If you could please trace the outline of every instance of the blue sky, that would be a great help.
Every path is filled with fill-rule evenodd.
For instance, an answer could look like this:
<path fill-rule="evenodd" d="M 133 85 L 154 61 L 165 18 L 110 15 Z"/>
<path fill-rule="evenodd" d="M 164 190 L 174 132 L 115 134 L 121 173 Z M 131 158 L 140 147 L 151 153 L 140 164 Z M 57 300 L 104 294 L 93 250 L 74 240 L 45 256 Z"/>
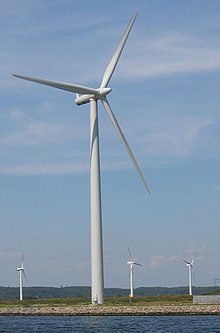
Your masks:
<path fill-rule="evenodd" d="M 149 184 L 152 194 L 147 194 L 103 109 L 100 104 L 99 115 L 101 154 L 105 281 L 105 287 L 128 287 L 128 244 L 133 255 L 142 265 L 135 270 L 135 286 L 173 286 L 188 285 L 188 271 L 182 259 L 191 260 L 195 254 L 195 286 L 214 285 L 214 278 L 220 278 L 220 254 L 219 232 L 220 210 L 220 93 L 220 2 L 216 0 L 187 0 L 183 1 L 163 0 L 110 1 L 92 0 L 54 0 L 49 1 L 1 0 L 0 39 L 1 46 L 0 59 L 0 214 L 1 228 L 0 255 L 1 274 L 0 286 L 17 286 L 19 277 L 16 270 L 24 253 L 28 285 L 58 286 L 63 285 L 90 285 L 89 153 L 89 105 L 79 107 L 74 104 L 74 94 L 16 79 L 10 75 L 14 73 L 76 83 L 93 87 L 99 87 L 104 70 L 132 15 L 138 11 L 138 16 L 110 84 L 112 92 L 109 96 L 109 102 Z"/>

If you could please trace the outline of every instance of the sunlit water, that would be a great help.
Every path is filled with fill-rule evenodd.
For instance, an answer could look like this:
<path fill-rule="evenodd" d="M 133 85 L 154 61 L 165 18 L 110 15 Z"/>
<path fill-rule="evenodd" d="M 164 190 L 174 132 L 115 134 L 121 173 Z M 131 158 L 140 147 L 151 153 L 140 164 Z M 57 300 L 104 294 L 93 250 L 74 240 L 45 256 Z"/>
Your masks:
<path fill-rule="evenodd" d="M 76 317 L 78 316 L 68 317 L 61 316 L 57 317 L 51 316 L 36 317 L 2 316 L 0 319 L 0 333 L 13 332 L 13 333 L 46 332 L 50 333 L 63 332 L 81 332 L 85 333 L 100 332 L 127 332 L 138 333 L 142 332 L 173 333 L 192 333 L 212 333 L 216 332 L 220 333 L 220 316 L 138 316 L 107 316 L 103 317 L 95 316 Z"/>

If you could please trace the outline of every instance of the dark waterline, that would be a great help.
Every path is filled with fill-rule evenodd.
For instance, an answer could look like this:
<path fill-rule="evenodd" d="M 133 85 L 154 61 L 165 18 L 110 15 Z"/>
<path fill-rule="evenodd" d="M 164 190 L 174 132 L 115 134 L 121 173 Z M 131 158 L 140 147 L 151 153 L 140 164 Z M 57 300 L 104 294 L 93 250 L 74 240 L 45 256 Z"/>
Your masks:
<path fill-rule="evenodd" d="M 50 316 L 36 317 L 2 316 L 0 319 L 0 333 L 14 333 L 45 332 L 50 333 L 81 332 L 85 333 L 100 332 L 127 332 L 138 333 L 142 332 L 155 333 L 153 332 L 162 333 L 220 333 L 220 316 L 150 316 L 152 317 L 144 316 L 113 316 L 109 317 L 91 316 L 58 317 Z"/>

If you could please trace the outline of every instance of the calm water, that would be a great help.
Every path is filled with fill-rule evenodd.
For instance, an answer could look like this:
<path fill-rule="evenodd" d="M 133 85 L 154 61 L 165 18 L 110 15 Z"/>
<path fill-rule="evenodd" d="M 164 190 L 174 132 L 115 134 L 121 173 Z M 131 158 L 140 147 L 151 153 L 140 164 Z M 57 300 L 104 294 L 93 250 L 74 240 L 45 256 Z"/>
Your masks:
<path fill-rule="evenodd" d="M 212 333 L 216 332 L 220 333 L 220 316 L 156 316 L 148 317 L 140 316 L 122 317 L 124 316 L 116 317 L 115 316 L 109 317 L 52 317 L 20 317 L 4 316 L 0 318 L 0 333 L 14 332 L 12 333 L 45 332 L 49 333 L 76 332 L 90 333 L 93 332 L 127 332 L 138 333 L 142 332 L 173 333 L 173 332 L 178 333 L 184 332 L 185 333 Z"/>

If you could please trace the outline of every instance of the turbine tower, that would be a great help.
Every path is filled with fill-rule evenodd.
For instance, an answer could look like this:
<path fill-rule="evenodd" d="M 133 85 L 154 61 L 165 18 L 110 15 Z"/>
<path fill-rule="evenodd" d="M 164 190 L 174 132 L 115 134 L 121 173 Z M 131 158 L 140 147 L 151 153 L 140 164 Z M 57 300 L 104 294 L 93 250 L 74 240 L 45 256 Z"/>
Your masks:
<path fill-rule="evenodd" d="M 189 277 L 189 295 L 192 295 L 192 271 L 195 258 L 196 257 L 194 257 L 191 262 L 189 262 L 185 260 L 183 261 L 185 262 L 187 267 L 188 267 Z"/>
<path fill-rule="evenodd" d="M 130 257 L 130 261 L 127 262 L 127 263 L 130 267 L 129 273 L 130 281 L 130 296 L 129 294 L 130 301 L 130 303 L 134 295 L 133 292 L 133 266 L 135 265 L 142 266 L 142 265 L 134 261 L 131 254 L 130 248 L 128 246 L 128 249 Z"/>
<path fill-rule="evenodd" d="M 100 87 L 97 89 L 79 85 L 56 81 L 53 81 L 44 79 L 13 74 L 15 77 L 26 80 L 64 90 L 69 92 L 76 93 L 75 103 L 79 106 L 90 102 L 90 197 L 91 233 L 91 298 L 93 304 L 104 304 L 104 285 L 103 262 L 102 222 L 101 201 L 100 161 L 99 150 L 98 110 L 98 102 L 100 99 L 115 129 L 117 134 L 124 145 L 133 164 L 147 191 L 150 193 L 148 186 L 143 176 L 135 158 L 114 115 L 106 97 L 111 91 L 108 85 L 112 76 L 133 25 L 137 15 L 136 13 L 131 19 L 104 73 Z"/>
<path fill-rule="evenodd" d="M 22 278 L 24 274 L 25 279 L 27 280 L 24 269 L 24 263 L 23 265 L 24 260 L 24 256 L 22 256 L 22 263 L 21 267 L 17 268 L 17 271 L 19 271 L 19 280 L 20 292 L 20 296 L 19 298 L 22 302 L 23 298 L 23 278 Z"/>

